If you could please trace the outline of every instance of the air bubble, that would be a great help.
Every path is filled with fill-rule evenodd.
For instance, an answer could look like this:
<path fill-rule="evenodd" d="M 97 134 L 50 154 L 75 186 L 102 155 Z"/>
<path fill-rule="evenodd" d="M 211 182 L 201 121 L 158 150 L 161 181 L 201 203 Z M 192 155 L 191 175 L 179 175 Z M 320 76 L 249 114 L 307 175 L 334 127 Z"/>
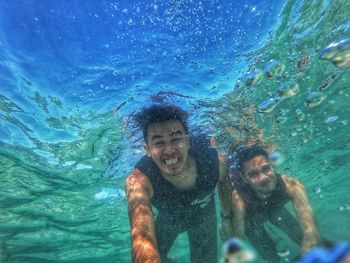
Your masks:
<path fill-rule="evenodd" d="M 308 107 L 314 107 L 320 105 L 326 97 L 326 95 L 320 92 L 316 91 L 317 92 L 312 92 L 308 95 L 307 99 L 306 104 Z"/>
<path fill-rule="evenodd" d="M 334 42 L 328 45 L 325 49 L 320 52 L 320 58 L 326 60 L 330 61 L 336 66 L 339 68 L 348 68 L 350 65 L 350 38 L 346 38 L 337 42 Z"/>
<path fill-rule="evenodd" d="M 328 118 L 324 120 L 325 125 L 326 124 L 336 121 L 338 118 L 338 116 L 332 116 L 328 117 Z"/>
<path fill-rule="evenodd" d="M 272 78 L 281 76 L 284 73 L 285 69 L 285 65 L 279 62 L 274 60 L 270 60 L 270 61 L 266 63 L 264 67 L 265 75 L 268 79 L 272 79 Z"/>
<path fill-rule="evenodd" d="M 260 69 L 255 69 L 245 74 L 244 79 L 246 86 L 250 86 L 259 83 L 262 78 L 263 74 L 262 70 Z"/>
<path fill-rule="evenodd" d="M 293 81 L 288 81 L 284 83 L 278 88 L 278 93 L 281 97 L 285 98 L 290 97 L 296 95 L 299 91 L 299 87 L 298 83 L 297 83 Z"/>
<path fill-rule="evenodd" d="M 258 107 L 258 112 L 265 113 L 271 112 L 276 106 L 280 101 L 280 97 L 276 96 L 278 97 L 272 98 L 270 98 L 262 102 Z"/>

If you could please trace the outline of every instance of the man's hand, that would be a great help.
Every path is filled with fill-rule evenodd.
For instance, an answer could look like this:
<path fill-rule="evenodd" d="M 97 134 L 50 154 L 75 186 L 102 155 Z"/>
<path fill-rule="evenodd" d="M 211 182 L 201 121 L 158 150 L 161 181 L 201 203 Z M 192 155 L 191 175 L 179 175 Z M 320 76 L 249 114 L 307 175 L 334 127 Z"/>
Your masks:
<path fill-rule="evenodd" d="M 303 254 L 312 248 L 318 246 L 320 242 L 320 238 L 318 234 L 319 233 L 306 233 L 303 238 L 301 246 L 301 250 Z"/>

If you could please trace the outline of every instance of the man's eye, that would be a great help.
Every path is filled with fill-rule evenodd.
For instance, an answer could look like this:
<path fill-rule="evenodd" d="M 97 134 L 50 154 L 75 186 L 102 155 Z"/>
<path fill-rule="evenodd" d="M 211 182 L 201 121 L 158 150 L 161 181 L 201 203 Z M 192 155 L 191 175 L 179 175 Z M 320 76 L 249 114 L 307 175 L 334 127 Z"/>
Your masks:
<path fill-rule="evenodd" d="M 181 138 L 173 138 L 173 141 L 181 141 L 183 139 Z"/>
<path fill-rule="evenodd" d="M 157 141 L 159 142 L 155 142 L 155 145 L 163 145 L 165 143 L 162 141 Z"/>
<path fill-rule="evenodd" d="M 262 172 L 268 172 L 272 169 L 271 168 L 268 164 L 266 167 L 265 165 L 262 169 Z"/>
<path fill-rule="evenodd" d="M 258 174 L 258 172 L 251 172 L 253 173 L 249 173 L 248 176 L 251 178 L 256 177 Z"/>

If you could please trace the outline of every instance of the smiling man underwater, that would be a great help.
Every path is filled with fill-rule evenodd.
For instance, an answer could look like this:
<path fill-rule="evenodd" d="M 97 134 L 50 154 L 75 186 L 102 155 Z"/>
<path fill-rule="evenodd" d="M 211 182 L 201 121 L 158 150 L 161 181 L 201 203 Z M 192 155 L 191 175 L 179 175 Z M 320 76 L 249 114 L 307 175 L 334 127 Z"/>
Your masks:
<path fill-rule="evenodd" d="M 170 249 L 179 234 L 187 231 L 190 247 L 190 255 L 191 263 L 200 262 L 212 263 L 217 262 L 217 230 L 216 211 L 214 197 L 215 187 L 219 182 L 219 193 L 221 200 L 222 214 L 227 214 L 231 212 L 230 199 L 232 188 L 228 179 L 228 171 L 226 163 L 210 145 L 209 140 L 189 137 L 187 121 L 188 114 L 179 107 L 172 105 L 154 105 L 140 111 L 134 119 L 143 132 L 145 142 L 144 147 L 147 154 L 139 160 L 134 170 L 128 177 L 126 183 L 126 189 L 128 200 L 132 245 L 132 256 L 134 262 L 173 262 L 166 257 Z M 157 209 L 158 214 L 155 220 L 151 204 Z"/>

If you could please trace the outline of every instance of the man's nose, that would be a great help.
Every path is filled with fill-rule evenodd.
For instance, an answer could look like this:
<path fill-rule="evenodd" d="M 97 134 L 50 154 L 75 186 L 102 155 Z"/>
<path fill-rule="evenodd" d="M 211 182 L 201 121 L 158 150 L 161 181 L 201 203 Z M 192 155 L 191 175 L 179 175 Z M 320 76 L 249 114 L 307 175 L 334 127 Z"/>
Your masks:
<path fill-rule="evenodd" d="M 171 143 L 166 143 L 164 148 L 163 152 L 167 154 L 172 154 L 174 152 L 175 148 L 173 144 Z"/>
<path fill-rule="evenodd" d="M 260 180 L 265 180 L 269 178 L 269 176 L 262 172 L 259 173 Z"/>

